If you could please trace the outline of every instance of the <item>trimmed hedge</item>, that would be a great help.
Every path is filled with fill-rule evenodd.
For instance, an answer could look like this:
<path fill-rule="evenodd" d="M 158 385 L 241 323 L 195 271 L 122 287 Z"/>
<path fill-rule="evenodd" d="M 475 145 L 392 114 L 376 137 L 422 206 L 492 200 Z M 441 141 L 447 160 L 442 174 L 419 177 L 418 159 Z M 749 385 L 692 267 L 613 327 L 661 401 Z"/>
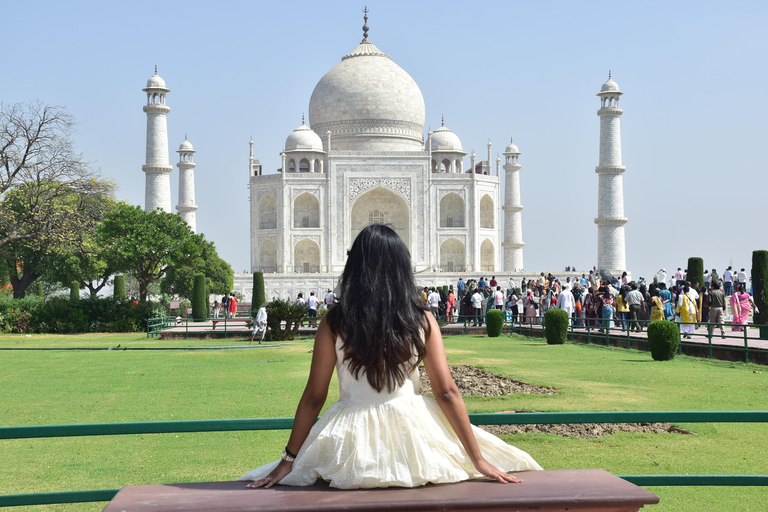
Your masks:
<path fill-rule="evenodd" d="M 196 321 L 200 321 L 208 317 L 206 276 L 203 274 L 196 274 L 194 277 L 194 282 L 192 292 L 192 316 Z"/>
<path fill-rule="evenodd" d="M 657 320 L 650 323 L 647 332 L 649 348 L 653 359 L 657 361 L 664 361 L 673 359 L 679 348 L 680 338 L 679 326 L 674 322 L 666 320 Z"/>
<path fill-rule="evenodd" d="M 70 300 L 73 301 L 78 301 L 80 298 L 80 292 L 79 283 L 74 281 L 71 283 L 70 290 Z"/>
<path fill-rule="evenodd" d="M 266 296 L 263 271 L 258 271 L 253 273 L 253 289 L 252 294 L 251 317 L 255 317 L 256 311 L 266 304 Z"/>
<path fill-rule="evenodd" d="M 764 250 L 753 251 L 751 272 L 752 282 L 753 299 L 757 308 L 758 312 L 754 312 L 754 323 L 763 325 L 768 323 L 768 251 Z M 768 327 L 760 327 L 760 339 L 768 339 Z"/>
<path fill-rule="evenodd" d="M 40 298 L 44 297 L 44 291 L 43 284 L 39 279 L 36 283 L 36 288 L 35 295 Z"/>
<path fill-rule="evenodd" d="M 124 301 L 126 298 L 126 280 L 125 275 L 115 275 L 114 280 L 114 292 L 113 297 L 117 300 Z"/>
<path fill-rule="evenodd" d="M 564 310 L 553 308 L 547 310 L 544 317 L 545 335 L 548 344 L 564 344 L 566 340 L 569 322 L 568 313 Z"/>
<path fill-rule="evenodd" d="M 704 263 L 702 258 L 698 257 L 689 257 L 687 265 L 687 279 L 693 287 L 697 282 L 701 288 L 704 284 Z"/>
<path fill-rule="evenodd" d="M 501 310 L 493 309 L 488 311 L 486 317 L 486 332 L 489 337 L 497 337 L 501 335 L 503 329 L 504 323 L 504 314 Z"/>
<path fill-rule="evenodd" d="M 156 302 L 150 302 L 135 304 L 131 302 L 118 304 L 115 300 L 95 297 L 74 301 L 63 298 L 53 298 L 44 300 L 34 296 L 29 296 L 23 299 L 14 299 L 0 300 L 0 333 L 41 333 L 64 334 L 96 332 L 138 332 L 146 330 L 146 319 L 154 317 L 167 316 L 167 305 Z"/>

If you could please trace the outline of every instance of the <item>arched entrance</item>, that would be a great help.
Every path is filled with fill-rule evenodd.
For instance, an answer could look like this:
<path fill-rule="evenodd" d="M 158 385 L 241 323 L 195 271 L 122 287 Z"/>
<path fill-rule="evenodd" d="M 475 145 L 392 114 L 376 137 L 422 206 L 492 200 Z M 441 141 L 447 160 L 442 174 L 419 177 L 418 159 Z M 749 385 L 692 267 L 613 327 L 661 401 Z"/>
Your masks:
<path fill-rule="evenodd" d="M 494 229 L 494 208 L 493 201 L 490 196 L 486 194 L 481 198 L 480 205 L 480 228 L 487 229 Z"/>
<path fill-rule="evenodd" d="M 302 273 L 314 273 L 319 272 L 320 264 L 320 248 L 317 243 L 309 239 L 305 238 L 295 245 L 294 252 L 294 271 Z"/>
<path fill-rule="evenodd" d="M 464 216 L 464 200 L 457 193 L 449 193 L 440 200 L 440 228 L 449 227 L 465 227 Z"/>
<path fill-rule="evenodd" d="M 261 197 L 258 205 L 259 225 L 259 229 L 271 229 L 276 228 L 277 222 L 277 204 L 275 198 L 268 194 Z"/>
<path fill-rule="evenodd" d="M 494 248 L 493 244 L 489 239 L 485 239 L 481 245 L 480 257 L 481 261 L 481 272 L 495 272 L 494 257 Z"/>
<path fill-rule="evenodd" d="M 294 228 L 315 228 L 319 227 L 319 200 L 313 195 L 309 193 L 303 193 L 297 197 L 294 203 Z"/>
<path fill-rule="evenodd" d="M 440 249 L 440 268 L 446 272 L 460 272 L 464 270 L 465 266 L 465 247 L 463 243 L 454 238 L 450 238 L 441 244 Z"/>
<path fill-rule="evenodd" d="M 351 214 L 350 237 L 350 244 L 364 227 L 370 224 L 384 224 L 394 229 L 410 250 L 409 230 L 409 209 L 404 200 L 394 193 L 383 188 L 379 187 L 363 194 L 354 203 Z"/>
<path fill-rule="evenodd" d="M 270 240 L 264 240 L 259 247 L 259 269 L 265 272 L 277 272 L 277 252 L 276 245 Z"/>

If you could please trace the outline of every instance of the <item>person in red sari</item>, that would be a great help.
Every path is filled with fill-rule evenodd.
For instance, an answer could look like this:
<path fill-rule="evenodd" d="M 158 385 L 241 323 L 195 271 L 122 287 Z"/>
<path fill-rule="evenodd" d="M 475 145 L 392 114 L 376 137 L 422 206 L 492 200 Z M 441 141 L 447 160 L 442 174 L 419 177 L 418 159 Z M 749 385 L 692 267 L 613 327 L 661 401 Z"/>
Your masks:
<path fill-rule="evenodd" d="M 234 318 L 236 314 L 237 310 L 237 298 L 233 292 L 230 297 L 229 304 L 229 316 L 230 318 Z"/>
<path fill-rule="evenodd" d="M 731 307 L 733 315 L 732 331 L 743 331 L 748 322 L 748 318 L 752 308 L 756 307 L 752 298 L 746 291 L 744 285 L 739 285 L 737 292 L 731 296 Z"/>

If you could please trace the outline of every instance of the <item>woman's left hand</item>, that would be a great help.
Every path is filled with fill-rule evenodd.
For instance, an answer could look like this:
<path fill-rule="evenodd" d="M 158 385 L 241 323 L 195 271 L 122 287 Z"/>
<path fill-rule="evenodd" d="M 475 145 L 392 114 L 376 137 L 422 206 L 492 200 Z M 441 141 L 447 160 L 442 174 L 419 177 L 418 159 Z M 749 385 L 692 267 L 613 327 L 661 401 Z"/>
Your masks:
<path fill-rule="evenodd" d="M 496 480 L 501 483 L 522 483 L 522 480 L 503 471 L 485 460 L 482 460 L 475 464 L 476 469 L 485 476 Z"/>
<path fill-rule="evenodd" d="M 269 488 L 278 483 L 292 471 L 293 462 L 289 462 L 284 460 L 281 460 L 277 467 L 265 478 L 249 483 L 246 487 L 249 488 L 261 488 L 259 487 Z"/>

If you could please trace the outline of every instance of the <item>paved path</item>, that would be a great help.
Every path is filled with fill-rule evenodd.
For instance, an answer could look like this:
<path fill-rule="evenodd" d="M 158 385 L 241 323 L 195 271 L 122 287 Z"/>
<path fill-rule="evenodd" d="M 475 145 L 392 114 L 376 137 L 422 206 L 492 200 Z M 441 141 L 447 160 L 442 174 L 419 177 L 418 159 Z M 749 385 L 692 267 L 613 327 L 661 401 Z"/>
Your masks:
<path fill-rule="evenodd" d="M 188 326 L 184 323 L 162 331 L 169 333 L 181 333 L 188 332 L 193 336 L 197 333 L 204 333 L 211 332 L 224 333 L 224 323 L 220 321 L 214 330 L 211 320 L 201 322 L 189 322 Z M 725 330 L 725 339 L 721 338 L 717 329 L 713 335 L 712 340 L 713 346 L 728 346 L 744 348 L 744 333 L 731 331 L 730 326 L 726 325 Z M 747 330 L 749 348 L 764 349 L 768 350 L 768 340 L 759 340 L 759 329 L 752 328 Z M 250 334 L 251 330 L 242 322 L 234 322 L 226 324 L 226 332 L 234 336 L 245 336 Z M 696 329 L 691 339 L 682 340 L 688 343 L 708 345 L 707 330 L 705 325 Z M 447 323 L 442 328 L 448 330 L 464 330 L 464 323 Z M 485 327 L 469 327 L 467 329 L 468 334 L 485 334 Z M 626 337 L 626 332 L 614 327 L 610 332 L 612 337 Z M 305 326 L 300 329 L 300 335 L 312 335 L 317 329 Z M 647 339 L 647 335 L 645 331 L 639 333 L 630 333 L 630 339 Z M 541 336 L 542 325 L 533 324 L 533 337 Z M 524 324 L 522 334 L 529 334 L 531 326 Z M 574 332 L 586 333 L 587 328 L 574 327 Z M 596 329 L 590 329 L 595 336 L 602 336 Z M 515 332 L 519 332 L 519 327 L 515 326 Z"/>

